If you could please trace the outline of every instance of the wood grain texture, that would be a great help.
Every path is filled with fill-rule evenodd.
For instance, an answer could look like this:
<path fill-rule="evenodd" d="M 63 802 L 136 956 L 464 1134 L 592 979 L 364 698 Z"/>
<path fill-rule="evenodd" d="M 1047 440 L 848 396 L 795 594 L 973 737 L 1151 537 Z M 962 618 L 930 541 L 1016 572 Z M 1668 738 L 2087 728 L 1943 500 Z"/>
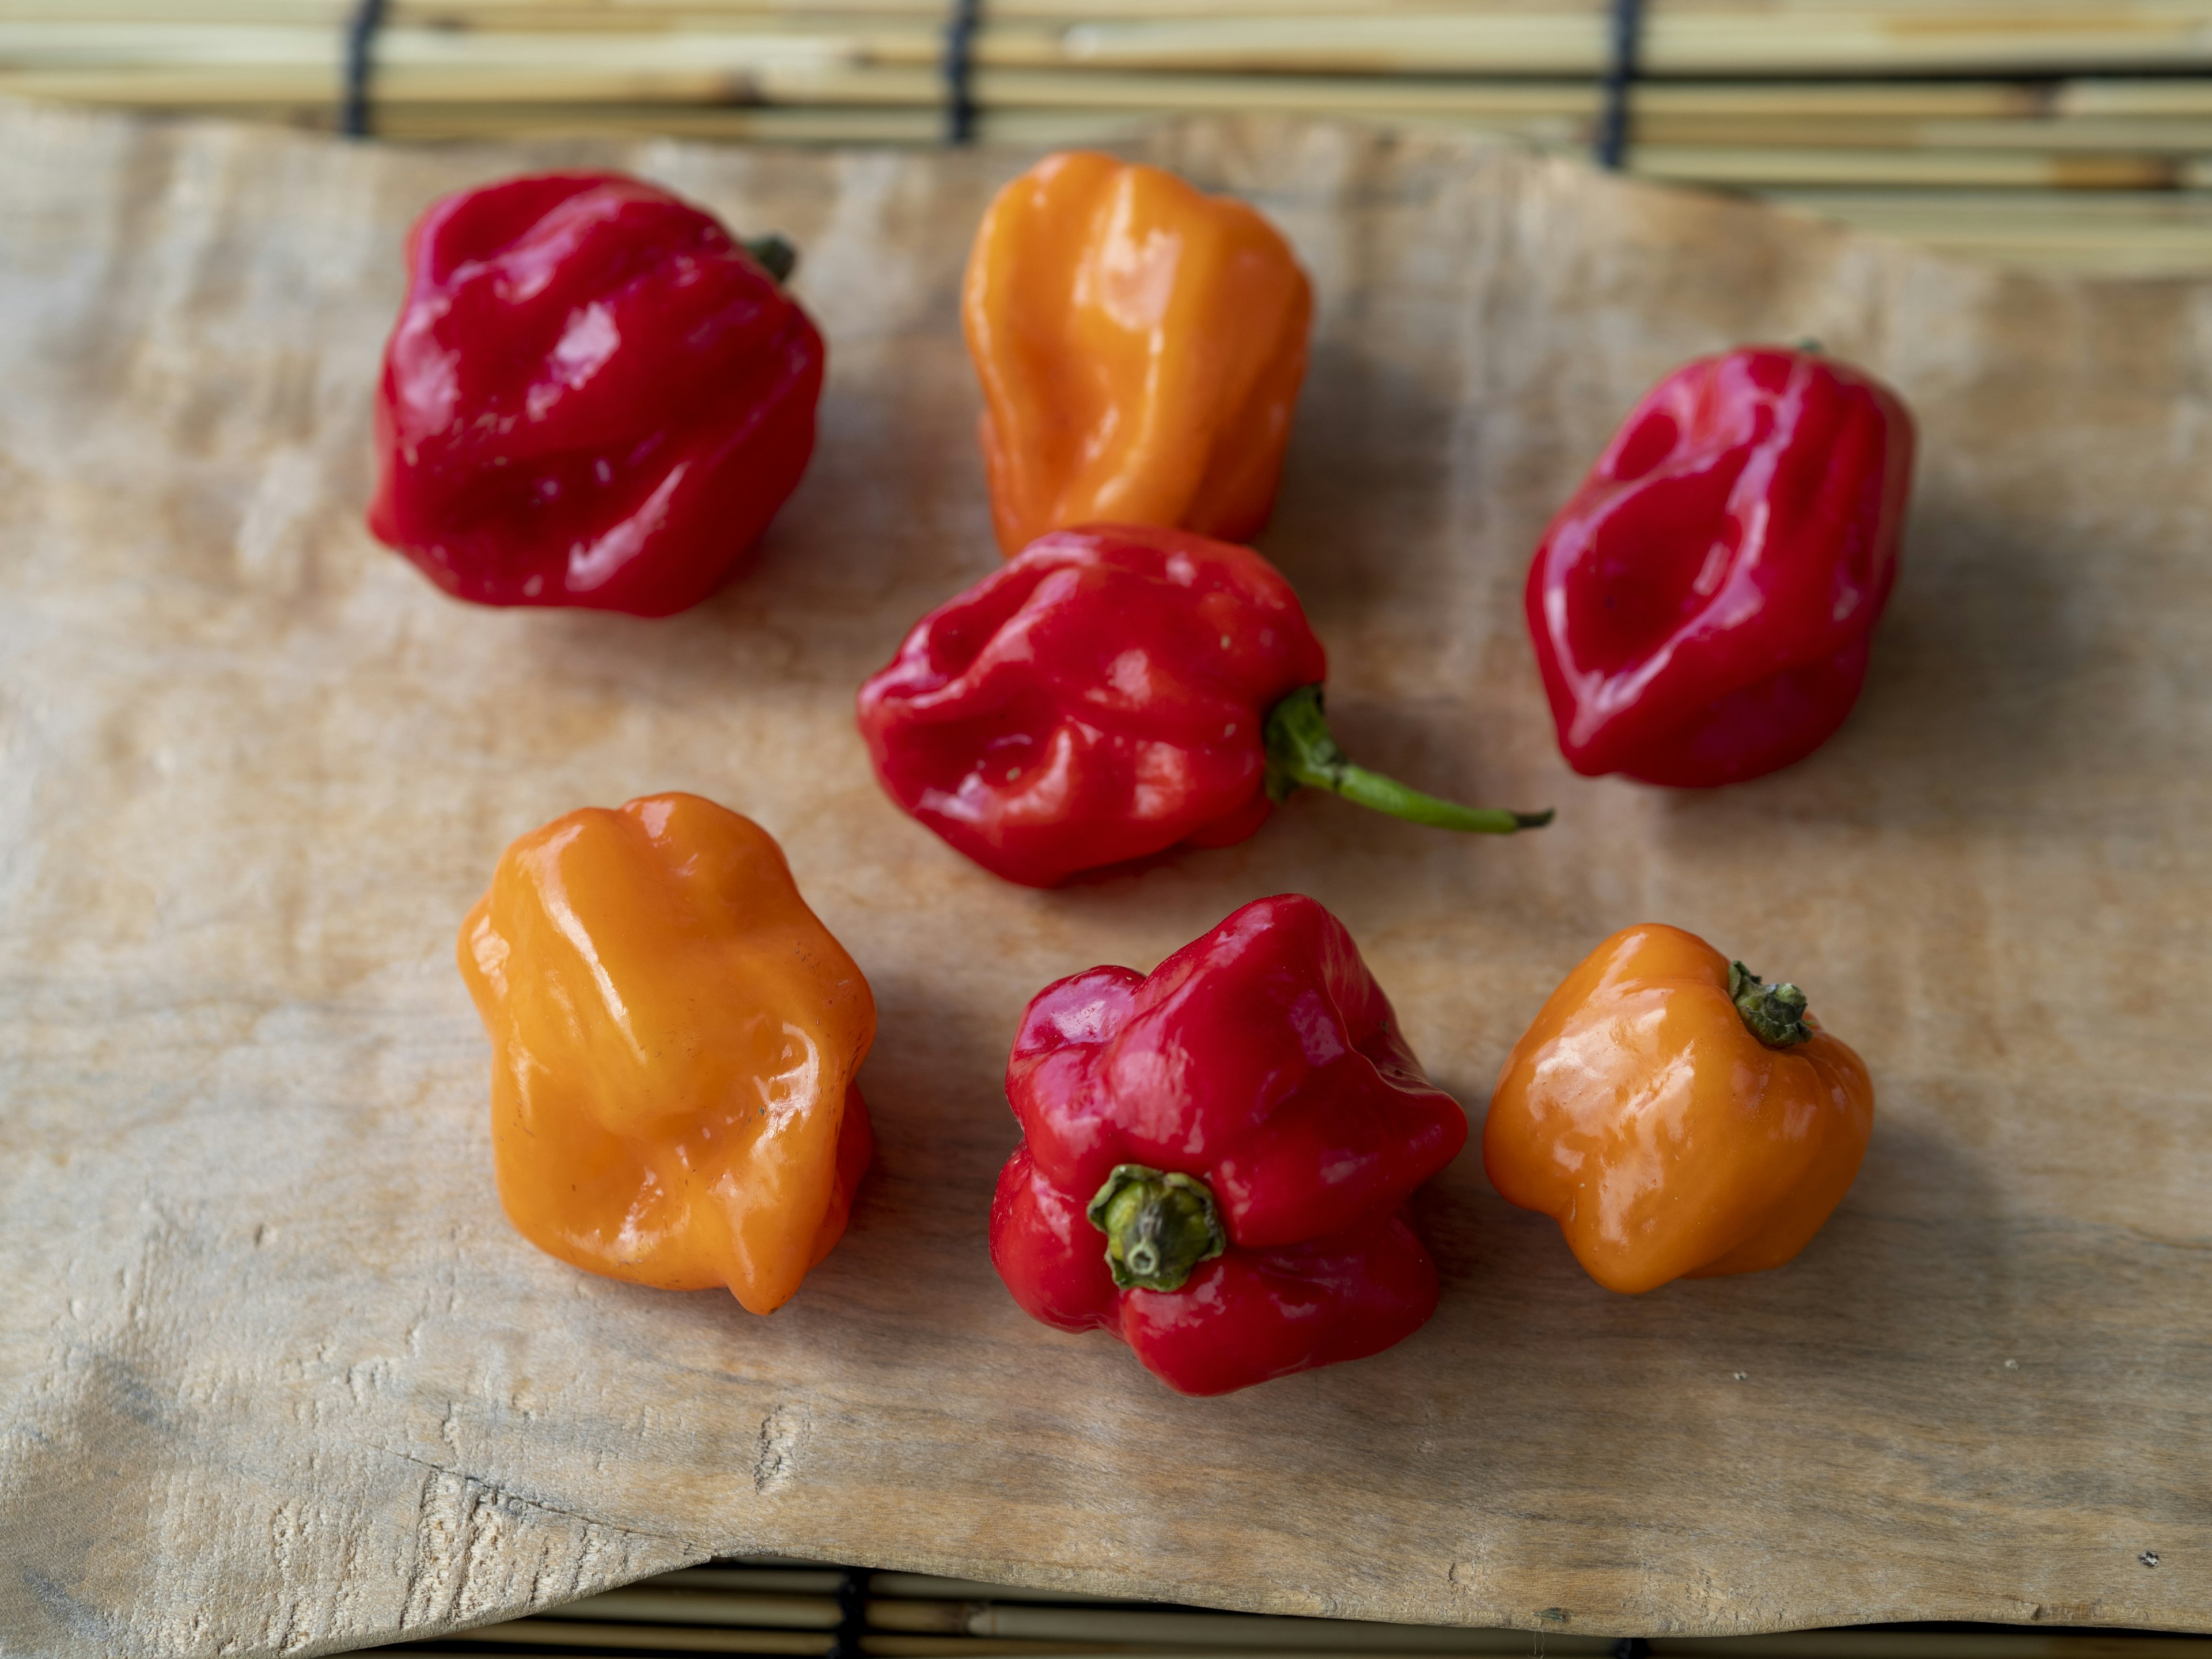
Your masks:
<path fill-rule="evenodd" d="M 1317 282 L 1316 345 L 1269 552 L 1299 586 L 1331 650 L 1338 729 L 1355 754 L 1443 793 L 1560 811 L 1554 828 L 1506 843 L 1452 839 L 1302 798 L 1248 844 L 1046 895 L 997 884 L 896 812 L 872 786 L 848 708 L 914 617 L 994 563 L 954 304 L 967 234 L 1017 155 L 796 155 L 680 148 L 395 153 L 266 133 L 2 109 L 0 112 L 0 1651 L 64 1656 L 317 1653 L 509 1616 L 720 1552 L 763 1551 L 1267 1611 L 1591 1632 L 1729 1632 L 1863 1620 L 1982 1619 L 2212 1629 L 2212 1103 L 2204 1072 L 2212 665 L 2212 287 L 2003 277 L 1746 204 L 1664 191 L 1511 152 L 1293 125 L 1192 125 L 1159 137 L 1156 157 L 1251 196 L 1291 234 Z M 1431 1070 L 1479 1114 L 1504 1053 L 1558 976 L 1614 927 L 1663 919 L 1799 983 L 1873 1066 L 1881 1107 L 1866 1170 L 1826 1231 L 1788 1269 L 1621 1298 L 1584 1279 L 1547 1221 L 1504 1206 L 1469 1155 L 1424 1200 L 1447 1288 L 1433 1324 L 1387 1356 L 1206 1402 L 1169 1395 L 1106 1338 L 1057 1335 L 1018 1314 L 985 1257 L 987 1199 L 1014 1134 L 1000 1077 L 1018 1010 L 1047 980 L 1102 961 L 1148 966 L 1248 898 L 1297 889 L 1346 919 Z M 398 295 L 400 235 L 434 194 L 553 159 L 627 164 L 806 250 L 797 286 L 832 343 L 821 450 L 752 572 L 693 613 L 664 622 L 459 607 L 365 537 L 368 385 Z M 863 1076 L 882 1149 L 848 1240 L 777 1315 L 586 1277 L 530 1249 L 501 1221 L 490 1187 L 483 1038 L 451 963 L 452 932 L 508 838 L 571 806 L 691 788 L 760 818 L 877 990 L 883 1035 Z M 1759 784 L 1698 795 L 1573 778 L 1557 758 L 1518 613 L 1521 576 L 1541 525 L 1638 393 L 1682 358 L 1744 338 L 1813 337 L 1893 380 L 1927 440 L 1903 575 L 1861 709 L 1817 757 Z"/>

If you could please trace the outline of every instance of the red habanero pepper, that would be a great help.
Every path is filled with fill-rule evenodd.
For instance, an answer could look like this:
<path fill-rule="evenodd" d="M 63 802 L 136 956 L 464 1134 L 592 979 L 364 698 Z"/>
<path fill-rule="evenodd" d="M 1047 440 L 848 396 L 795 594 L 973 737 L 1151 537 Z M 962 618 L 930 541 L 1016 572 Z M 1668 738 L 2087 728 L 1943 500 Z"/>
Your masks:
<path fill-rule="evenodd" d="M 1102 966 L 1048 986 L 1028 1006 L 1008 1064 L 1007 1096 L 1025 1136 L 1000 1174 L 989 1229 L 994 1264 L 1024 1311 L 1064 1331 L 1103 1328 L 1127 1344 L 1148 1369 L 1180 1393 L 1216 1395 L 1297 1371 L 1378 1353 L 1419 1328 L 1437 1304 L 1437 1270 L 1407 1218 L 1406 1200 L 1462 1149 L 1468 1127 L 1458 1103 L 1428 1082 L 1346 930 L 1316 901 L 1295 894 L 1253 902 L 1146 975 Z"/>
<path fill-rule="evenodd" d="M 575 173 L 522 177 L 441 199 L 427 210 L 408 237 L 408 289 L 387 350 L 374 414 L 380 475 L 368 526 L 451 595 L 486 605 L 580 606 L 659 617 L 696 604 L 726 577 L 798 483 L 811 453 L 824 353 L 819 333 L 781 285 L 793 256 L 779 240 L 739 245 L 716 220 L 667 192 L 622 174 Z"/>
<path fill-rule="evenodd" d="M 1475 810 L 1438 800 L 1349 763 L 1322 719 L 1321 690 L 1327 659 L 1287 581 L 1253 550 L 1173 528 L 1111 525 L 1051 532 L 916 625 L 891 663 L 861 687 L 857 718 L 883 787 L 902 808 L 978 864 L 1010 880 L 1039 887 L 1178 846 L 1222 847 L 1247 837 L 1298 787 L 1317 787 L 1409 820 L 1459 830 L 1502 834 L 1547 823 L 1552 814 Z"/>
<path fill-rule="evenodd" d="M 1914 425 L 1898 396 L 1867 374 L 1812 351 L 1746 347 L 1688 364 L 1668 376 L 1639 404 L 1544 538 L 1527 579 L 1526 615 L 1565 759 L 1584 775 L 1618 772 L 1648 783 L 1698 788 L 1758 777 L 1808 756 L 1838 728 L 1856 700 L 1867 670 L 1871 635 L 1892 587 L 1913 459 Z"/>

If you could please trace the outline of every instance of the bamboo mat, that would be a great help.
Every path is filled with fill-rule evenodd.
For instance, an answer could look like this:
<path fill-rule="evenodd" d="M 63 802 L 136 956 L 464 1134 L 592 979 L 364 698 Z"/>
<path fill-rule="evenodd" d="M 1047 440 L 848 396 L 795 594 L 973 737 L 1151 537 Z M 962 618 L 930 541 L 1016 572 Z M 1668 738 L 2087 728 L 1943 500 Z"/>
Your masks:
<path fill-rule="evenodd" d="M 1286 113 L 1480 134 L 1562 153 L 1589 155 L 1607 119 L 1606 80 L 1620 57 L 1608 0 L 0 0 L 0 94 L 265 118 L 326 129 L 340 121 L 352 62 L 374 131 L 407 140 L 677 137 L 772 143 L 921 145 L 957 137 L 1033 147 L 1116 143 L 1158 118 L 1197 113 Z M 1674 183 L 1755 191 L 1874 230 L 2007 264 L 2127 274 L 2212 270 L 2212 0 L 1644 0 L 1624 118 L 1628 171 Z"/>
<path fill-rule="evenodd" d="M 1026 1659 L 1060 1655 L 1127 1655 L 1149 1659 L 2208 1659 L 2212 1638 L 1963 1626 L 1820 1631 L 1743 1638 L 1609 1638 L 1503 1629 L 1457 1628 L 1237 1613 L 1019 1588 L 908 1572 L 878 1572 L 777 1558 L 732 1559 L 672 1572 L 544 1613 L 379 1651 L 477 1656 L 477 1659 L 576 1659 L 586 1655 L 777 1654 L 814 1659 Z"/>

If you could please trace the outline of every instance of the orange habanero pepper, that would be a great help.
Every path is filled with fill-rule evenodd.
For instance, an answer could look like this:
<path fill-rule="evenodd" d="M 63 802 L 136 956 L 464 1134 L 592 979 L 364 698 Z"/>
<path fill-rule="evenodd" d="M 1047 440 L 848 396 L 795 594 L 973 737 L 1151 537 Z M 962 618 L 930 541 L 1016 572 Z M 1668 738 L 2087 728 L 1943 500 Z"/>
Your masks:
<path fill-rule="evenodd" d="M 1311 303 L 1309 283 L 1281 236 L 1251 207 L 1202 193 L 1170 173 L 1086 151 L 1052 155 L 1004 187 L 984 216 L 964 281 L 963 324 L 986 401 L 980 427 L 998 541 L 1008 557 L 1050 529 L 1104 522 L 1183 528 L 1236 544 L 1251 539 L 1270 515 L 1305 361 Z"/>
<path fill-rule="evenodd" d="M 764 1315 L 783 1304 L 841 1237 L 872 1144 L 866 1109 L 853 1078 L 875 1034 L 873 999 L 860 970 L 802 901 L 775 841 L 753 822 L 694 794 L 669 793 L 569 813 L 513 842 L 459 933 L 459 964 L 493 1042 L 493 1142 L 501 1200 L 514 1226 L 543 1250 L 585 1270 L 658 1287 L 690 1291 L 726 1284 L 746 1309 Z"/>
<path fill-rule="evenodd" d="M 1626 1293 L 1649 1291 L 1672 1279 L 1758 1271 L 1787 1263 L 1809 1241 L 1851 1186 L 1869 1141 L 1874 1109 L 1873 1086 L 1861 1058 L 1806 1014 L 1804 994 L 1790 983 L 1768 985 L 1692 933 L 1650 923 L 1613 934 L 1578 965 L 1553 994 L 1505 1061 L 1484 1129 L 1484 1163 L 1494 1187 L 1511 1203 L 1553 1216 L 1578 1261 L 1599 1284 Z"/>

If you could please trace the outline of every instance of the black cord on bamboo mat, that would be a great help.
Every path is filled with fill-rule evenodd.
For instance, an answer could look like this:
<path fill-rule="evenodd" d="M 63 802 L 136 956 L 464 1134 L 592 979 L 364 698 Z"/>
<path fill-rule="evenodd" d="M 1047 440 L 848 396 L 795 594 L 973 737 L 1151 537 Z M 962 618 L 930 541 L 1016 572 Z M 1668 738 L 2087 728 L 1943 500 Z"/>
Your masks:
<path fill-rule="evenodd" d="M 359 138 L 368 136 L 371 130 L 371 82 L 375 36 L 383 21 L 387 0 L 358 0 L 346 26 L 343 45 L 343 82 L 339 129 L 345 137 Z"/>
<path fill-rule="evenodd" d="M 1611 15 L 1610 56 L 1603 86 L 1602 103 L 1594 146 L 1596 164 L 1608 170 L 1619 170 L 1623 167 L 1628 140 L 1630 94 L 1638 76 L 1644 0 L 1613 0 Z"/>
<path fill-rule="evenodd" d="M 863 1638 L 866 1633 L 866 1599 L 870 1574 L 866 1568 L 847 1568 L 836 1594 L 840 1619 L 827 1659 L 861 1659 Z"/>
<path fill-rule="evenodd" d="M 945 142 L 957 145 L 973 141 L 975 112 L 971 87 L 973 43 L 979 21 L 980 0 L 955 0 L 946 31 L 943 69 L 945 88 Z"/>

